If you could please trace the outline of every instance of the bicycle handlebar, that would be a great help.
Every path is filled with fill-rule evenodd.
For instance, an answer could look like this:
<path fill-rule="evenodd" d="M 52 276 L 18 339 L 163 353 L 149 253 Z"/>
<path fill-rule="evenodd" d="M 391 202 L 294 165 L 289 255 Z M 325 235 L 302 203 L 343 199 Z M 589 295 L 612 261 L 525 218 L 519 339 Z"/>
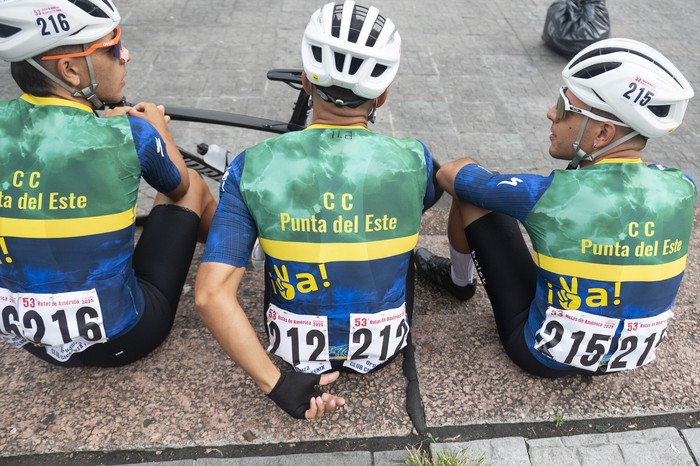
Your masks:
<path fill-rule="evenodd" d="M 296 69 L 273 69 L 268 71 L 267 75 L 267 79 L 273 81 L 281 81 L 291 85 L 293 84 L 300 85 L 302 84 L 301 79 L 302 70 Z"/>
<path fill-rule="evenodd" d="M 280 134 L 304 128 L 309 106 L 308 94 L 306 95 L 301 84 L 302 69 L 272 69 L 267 72 L 267 79 L 274 81 L 280 81 L 285 83 L 296 90 L 300 91 L 294 106 L 293 114 L 289 122 L 285 122 L 220 111 L 165 105 L 167 115 L 174 121 L 184 121 L 237 127 Z"/>
<path fill-rule="evenodd" d="M 280 134 L 290 131 L 289 123 L 279 121 L 256 117 L 219 111 L 175 106 L 170 106 L 165 104 L 166 113 L 173 121 L 185 121 L 198 123 L 213 124 L 237 127 Z"/>

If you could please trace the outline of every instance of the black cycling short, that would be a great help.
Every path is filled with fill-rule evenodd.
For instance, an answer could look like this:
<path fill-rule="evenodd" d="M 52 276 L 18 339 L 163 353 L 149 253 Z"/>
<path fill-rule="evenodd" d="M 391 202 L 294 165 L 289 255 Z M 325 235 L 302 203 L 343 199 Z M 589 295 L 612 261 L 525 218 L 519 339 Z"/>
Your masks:
<path fill-rule="evenodd" d="M 569 370 L 560 370 L 547 367 L 538 361 L 526 344 L 524 333 L 524 327 L 528 319 L 530 305 L 535 296 L 537 277 L 537 268 L 533 261 L 531 252 L 524 240 L 517 221 L 513 218 L 493 211 L 464 228 L 477 272 L 486 291 L 492 306 L 499 336 L 505 351 L 512 361 L 525 371 L 533 375 L 550 378 L 573 374 L 592 374 L 573 368 Z"/>
<path fill-rule="evenodd" d="M 155 206 L 148 216 L 134 252 L 132 265 L 144 297 L 144 310 L 137 324 L 124 335 L 101 344 L 94 345 L 81 352 L 73 354 L 67 361 L 61 362 L 48 355 L 45 348 L 27 344 L 23 348 L 38 357 L 53 364 L 66 367 L 94 366 L 99 367 L 114 367 L 129 364 L 147 355 L 163 342 L 171 330 L 184 284 L 187 277 L 197 243 L 200 219 L 193 211 L 179 206 L 165 204 Z"/>

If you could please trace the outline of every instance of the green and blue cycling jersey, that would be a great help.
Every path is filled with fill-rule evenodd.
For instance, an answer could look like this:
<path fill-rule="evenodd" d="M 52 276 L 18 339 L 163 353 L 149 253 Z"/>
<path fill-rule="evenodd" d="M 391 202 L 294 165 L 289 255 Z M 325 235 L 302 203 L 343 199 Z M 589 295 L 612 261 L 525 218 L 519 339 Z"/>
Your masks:
<path fill-rule="evenodd" d="M 0 260 L 0 331 L 17 346 L 27 340 L 47 346 L 71 345 L 71 340 L 84 340 L 88 343 L 114 338 L 126 332 L 136 324 L 143 308 L 143 297 L 130 264 L 134 249 L 135 211 L 141 176 L 158 191 L 170 192 L 180 184 L 180 174 L 167 155 L 165 144 L 155 128 L 143 119 L 125 116 L 98 118 L 90 107 L 62 99 L 37 97 L 26 94 L 15 100 L 0 101 Z"/>
<path fill-rule="evenodd" d="M 373 133 L 362 127 L 342 127 L 313 125 L 305 130 L 274 137 L 246 150 L 233 160 L 222 180 L 219 205 L 207 241 L 202 262 L 217 262 L 245 268 L 257 236 L 266 254 L 266 319 L 271 341 L 270 349 L 304 372 L 321 372 L 342 364 L 364 373 L 396 354 L 405 345 L 412 305 L 413 283 L 409 280 L 412 252 L 417 241 L 422 212 L 436 201 L 432 158 L 426 147 L 416 139 L 399 139 Z"/>
<path fill-rule="evenodd" d="M 558 370 L 573 366 L 588 370 L 613 371 L 637 367 L 653 360 L 653 351 L 662 339 L 685 268 L 697 194 L 695 184 L 681 171 L 657 165 L 646 165 L 639 160 L 607 159 L 578 170 L 555 170 L 548 176 L 521 174 L 497 175 L 474 163 L 461 169 L 454 184 L 458 198 L 482 208 L 503 213 L 519 220 L 527 231 L 531 240 L 534 260 L 538 270 L 537 287 L 524 330 L 528 347 L 542 364 Z"/>

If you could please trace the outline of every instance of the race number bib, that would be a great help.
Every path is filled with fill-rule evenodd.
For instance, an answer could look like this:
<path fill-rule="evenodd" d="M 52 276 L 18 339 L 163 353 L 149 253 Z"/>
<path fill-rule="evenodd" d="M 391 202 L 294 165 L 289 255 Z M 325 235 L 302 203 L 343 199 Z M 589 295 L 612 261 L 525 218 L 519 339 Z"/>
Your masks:
<path fill-rule="evenodd" d="M 405 304 L 399 307 L 371 314 L 350 314 L 350 325 L 349 358 L 342 364 L 361 373 L 366 373 L 378 366 L 406 346 L 409 328 L 406 318 Z"/>
<path fill-rule="evenodd" d="M 35 19 L 35 23 L 41 38 L 52 38 L 71 35 L 74 32 L 66 14 L 59 6 L 51 6 L 33 10 Z"/>
<path fill-rule="evenodd" d="M 599 360 L 609 352 L 611 344 L 620 320 L 575 310 L 562 310 L 549 307 L 546 312 L 546 317 L 541 327 L 535 334 L 535 349 L 550 358 L 561 363 L 589 371 L 597 371 Z"/>
<path fill-rule="evenodd" d="M 331 369 L 328 347 L 328 332 L 327 317 L 295 314 L 284 310 L 271 303 L 267 312 L 267 324 L 270 343 L 267 351 L 280 357 L 292 365 L 299 371 L 309 373 L 321 373 Z"/>
<path fill-rule="evenodd" d="M 611 356 L 606 372 L 634 369 L 650 362 L 655 359 L 655 351 L 665 336 L 669 320 L 673 317 L 673 313 L 670 309 L 656 316 L 647 318 L 625 320 L 616 352 Z"/>
<path fill-rule="evenodd" d="M 95 289 L 81 291 L 51 294 L 25 293 L 15 293 L 0 287 L 0 338 L 16 347 L 22 346 L 28 342 L 41 346 L 45 346 L 49 355 L 60 361 L 66 361 L 73 353 L 82 351 L 92 345 L 107 341 L 100 303 Z"/>
<path fill-rule="evenodd" d="M 621 320 L 578 311 L 564 311 L 550 307 L 547 311 L 545 320 L 535 336 L 535 348 L 547 356 L 561 363 L 591 371 L 598 370 L 601 360 L 610 350 L 613 337 L 620 323 L 623 323 L 617 346 L 612 355 L 603 362 L 605 372 L 629 370 L 645 365 L 655 359 L 655 350 L 665 336 L 669 320 L 673 317 L 672 311 L 668 310 L 656 316 L 647 318 Z"/>

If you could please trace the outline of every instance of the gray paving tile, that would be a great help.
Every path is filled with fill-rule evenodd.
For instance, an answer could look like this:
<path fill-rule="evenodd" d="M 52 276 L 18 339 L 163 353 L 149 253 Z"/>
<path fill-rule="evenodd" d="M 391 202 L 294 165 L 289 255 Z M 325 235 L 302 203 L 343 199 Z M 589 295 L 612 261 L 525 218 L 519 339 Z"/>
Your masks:
<path fill-rule="evenodd" d="M 280 456 L 255 457 L 228 459 L 198 459 L 195 466 L 317 466 L 322 465 L 345 466 L 372 466 L 372 456 L 370 452 L 364 451 L 356 452 L 317 453 L 313 454 L 299 454 Z"/>
<path fill-rule="evenodd" d="M 602 434 L 577 435 L 566 437 L 527 440 L 532 466 L 549 465 L 555 458 L 557 464 L 578 465 L 670 465 L 694 465 L 695 463 L 678 431 L 673 428 L 656 428 L 647 430 Z"/>
<path fill-rule="evenodd" d="M 406 450 L 395 450 L 393 451 L 388 451 L 376 452 L 372 454 L 373 466 L 403 466 L 409 456 L 409 452 Z"/>
<path fill-rule="evenodd" d="M 530 462 L 525 439 L 521 437 L 505 437 L 500 438 L 462 442 L 448 443 L 436 443 L 431 445 L 431 450 L 434 456 L 442 453 L 451 452 L 456 452 L 471 460 L 476 461 L 483 457 L 484 463 L 494 466 L 530 466 Z"/>

